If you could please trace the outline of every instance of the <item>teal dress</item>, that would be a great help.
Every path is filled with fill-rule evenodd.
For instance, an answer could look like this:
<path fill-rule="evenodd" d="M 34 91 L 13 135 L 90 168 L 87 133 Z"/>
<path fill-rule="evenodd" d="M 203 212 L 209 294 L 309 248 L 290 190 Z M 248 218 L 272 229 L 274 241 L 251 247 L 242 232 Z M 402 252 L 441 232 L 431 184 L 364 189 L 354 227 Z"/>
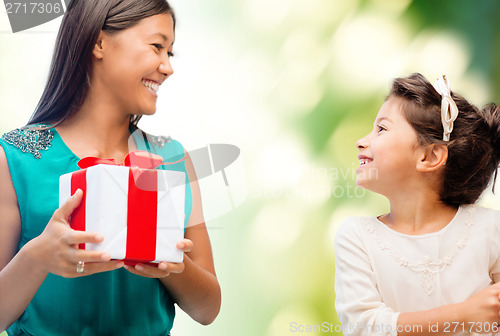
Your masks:
<path fill-rule="evenodd" d="M 169 293 L 159 280 L 134 275 L 123 269 L 72 279 L 67 279 L 50 273 L 23 314 L 7 331 L 9 336 L 25 335 L 52 336 L 86 335 L 90 336 L 121 335 L 168 335 L 172 327 L 175 313 L 174 303 Z M 79 159 L 65 144 L 55 129 L 43 129 L 38 125 L 20 128 L 5 134 L 0 139 L 0 144 L 4 149 L 18 200 L 22 226 L 18 249 L 21 249 L 27 242 L 41 234 L 53 213 L 58 207 L 58 190 L 59 176 L 80 169 L 77 165 Z M 133 134 L 139 150 L 147 150 L 163 156 L 165 162 L 175 162 L 184 156 L 184 149 L 178 142 L 164 137 L 152 137 L 137 129 Z M 187 223 L 192 207 L 191 190 L 186 182 L 185 223 Z M 160 169 L 185 171 L 184 160 L 173 165 L 164 166 Z"/>

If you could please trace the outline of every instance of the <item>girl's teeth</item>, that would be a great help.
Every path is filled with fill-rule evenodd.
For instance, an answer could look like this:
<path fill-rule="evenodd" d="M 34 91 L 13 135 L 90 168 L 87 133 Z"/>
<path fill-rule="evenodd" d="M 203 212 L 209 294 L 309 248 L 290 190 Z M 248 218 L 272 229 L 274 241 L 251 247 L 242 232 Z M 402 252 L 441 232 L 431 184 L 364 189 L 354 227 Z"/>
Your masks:
<path fill-rule="evenodd" d="M 363 160 L 360 160 L 360 165 L 364 165 L 370 162 L 368 161 L 370 160 L 365 159 L 361 159 Z"/>

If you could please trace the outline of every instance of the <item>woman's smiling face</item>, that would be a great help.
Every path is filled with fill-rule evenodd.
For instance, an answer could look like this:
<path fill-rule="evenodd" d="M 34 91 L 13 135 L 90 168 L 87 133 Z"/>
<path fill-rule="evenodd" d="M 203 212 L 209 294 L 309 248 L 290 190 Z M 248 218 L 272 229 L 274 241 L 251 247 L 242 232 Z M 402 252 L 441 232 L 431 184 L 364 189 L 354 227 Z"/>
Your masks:
<path fill-rule="evenodd" d="M 406 120 L 403 115 L 401 109 L 401 101 L 396 98 L 389 98 L 382 106 L 375 120 L 372 131 L 368 135 L 357 141 L 356 145 L 359 150 L 359 157 L 360 165 L 357 171 L 357 185 L 362 187 L 387 196 L 395 189 L 399 188 L 404 184 L 408 182 L 410 177 L 416 172 L 416 165 L 420 152 L 416 150 L 419 146 L 416 132 Z"/>
<path fill-rule="evenodd" d="M 105 91 L 98 94 L 112 104 L 128 114 L 141 115 L 155 114 L 156 109 L 157 91 L 159 87 L 173 72 L 170 61 L 174 40 L 174 22 L 172 16 L 167 13 L 145 18 L 132 27 L 111 35 L 102 32 L 94 51 L 93 80 L 98 82 L 98 87 Z"/>

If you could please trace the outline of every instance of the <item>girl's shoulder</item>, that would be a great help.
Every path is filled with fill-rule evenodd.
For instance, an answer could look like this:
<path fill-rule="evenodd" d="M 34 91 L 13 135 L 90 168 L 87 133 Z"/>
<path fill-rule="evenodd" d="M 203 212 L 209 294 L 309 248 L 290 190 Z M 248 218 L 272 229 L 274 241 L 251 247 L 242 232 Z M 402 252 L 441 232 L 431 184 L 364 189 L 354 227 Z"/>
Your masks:
<path fill-rule="evenodd" d="M 350 216 L 344 220 L 340 226 L 339 231 L 342 229 L 343 230 L 354 231 L 362 229 L 365 230 L 375 223 L 379 221 L 377 216 Z"/>
<path fill-rule="evenodd" d="M 385 225 L 379 220 L 377 216 L 352 216 L 345 219 L 338 229 L 337 234 L 351 234 L 369 233 L 380 227 L 385 227 Z M 480 224 L 492 223 L 500 225 L 500 210 L 485 207 L 477 205 L 462 205 L 461 210 L 462 216 L 456 216 L 456 220 L 460 222 L 469 220 L 471 215 L 474 223 L 482 223 Z"/>
<path fill-rule="evenodd" d="M 355 246 L 363 248 L 381 241 L 397 241 L 404 244 L 405 242 L 439 236 L 445 239 L 452 239 L 457 234 L 467 233 L 475 236 L 496 237 L 500 234 L 500 210 L 493 209 L 475 205 L 466 205 L 461 207 L 460 214 L 452 221 L 453 225 L 448 225 L 443 229 L 435 233 L 420 235 L 408 235 L 400 233 L 388 228 L 379 220 L 374 216 L 362 216 L 350 217 L 344 220 L 336 232 L 335 237 L 335 247 L 346 248 L 351 248 Z"/>
<path fill-rule="evenodd" d="M 338 229 L 335 235 L 335 241 L 337 246 L 339 241 L 344 240 L 361 243 L 364 239 L 372 230 L 378 217 L 372 216 L 352 216 L 344 220 Z"/>
<path fill-rule="evenodd" d="M 474 209 L 475 216 L 475 220 L 477 224 L 493 224 L 500 225 L 500 210 L 490 208 L 476 205 L 469 205 L 468 207 L 472 209 Z"/>

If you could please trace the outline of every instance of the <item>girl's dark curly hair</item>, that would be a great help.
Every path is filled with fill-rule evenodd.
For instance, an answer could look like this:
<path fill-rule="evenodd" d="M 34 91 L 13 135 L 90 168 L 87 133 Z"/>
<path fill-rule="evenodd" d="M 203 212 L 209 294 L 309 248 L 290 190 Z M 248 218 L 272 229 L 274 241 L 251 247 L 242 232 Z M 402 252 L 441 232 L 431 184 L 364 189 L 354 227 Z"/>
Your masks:
<path fill-rule="evenodd" d="M 405 118 L 417 133 L 420 144 L 424 145 L 435 144 L 442 144 L 448 146 L 448 158 L 444 169 L 444 179 L 440 194 L 440 198 L 445 204 L 457 207 L 464 204 L 474 204 L 487 186 L 494 175 L 495 181 L 500 160 L 500 108 L 492 103 L 480 109 L 470 103 L 463 97 L 451 91 L 451 95 L 457 106 L 459 111 L 449 142 L 443 141 L 443 127 L 441 121 L 441 96 L 427 79 L 418 72 L 405 78 L 396 78 L 393 82 L 388 98 L 395 97 L 402 99 L 402 111 Z"/>

